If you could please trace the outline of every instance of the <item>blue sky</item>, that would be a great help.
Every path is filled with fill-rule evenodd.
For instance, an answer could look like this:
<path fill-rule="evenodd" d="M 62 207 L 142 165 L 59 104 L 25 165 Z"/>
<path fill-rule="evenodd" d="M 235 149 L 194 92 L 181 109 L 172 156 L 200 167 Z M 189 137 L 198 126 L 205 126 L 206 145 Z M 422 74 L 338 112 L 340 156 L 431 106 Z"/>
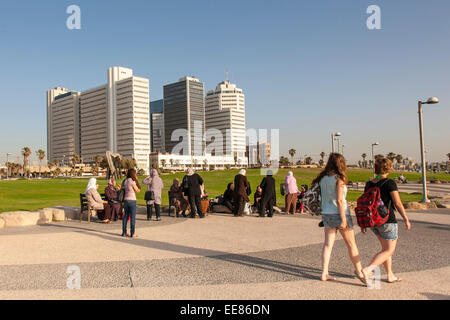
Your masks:
<path fill-rule="evenodd" d="M 247 128 L 280 128 L 281 153 L 287 155 L 287 149 L 297 149 L 296 158 L 311 155 L 316 159 L 321 151 L 330 152 L 332 131 L 341 131 L 346 157 L 352 162 L 358 161 L 363 152 L 370 154 L 370 143 L 380 141 L 377 153 L 393 152 L 419 159 L 417 101 L 432 96 L 440 97 L 441 104 L 425 107 L 425 129 L 426 147 L 431 161 L 442 161 L 450 150 L 449 140 L 450 98 L 450 2 L 446 0 L 420 1 L 345 0 L 291 1 L 230 1 L 222 2 L 209 0 L 177 1 L 74 1 L 21 1 L 1 0 L 0 5 L 0 109 L 2 116 L 0 152 L 0 161 L 4 161 L 6 152 L 14 153 L 14 160 L 25 145 L 35 150 L 46 147 L 46 90 L 58 86 L 79 90 L 86 90 L 106 83 L 106 69 L 111 66 L 131 67 L 136 75 L 149 78 L 151 100 L 162 98 L 162 86 L 186 75 L 193 75 L 205 82 L 206 89 L 212 89 L 225 78 L 225 69 L 230 69 L 230 79 L 246 92 Z M 66 8 L 73 3 L 81 7 L 82 30 L 67 30 L 66 25 Z M 373 4 L 380 5 L 382 29 L 369 31 L 366 26 L 367 7 Z"/>

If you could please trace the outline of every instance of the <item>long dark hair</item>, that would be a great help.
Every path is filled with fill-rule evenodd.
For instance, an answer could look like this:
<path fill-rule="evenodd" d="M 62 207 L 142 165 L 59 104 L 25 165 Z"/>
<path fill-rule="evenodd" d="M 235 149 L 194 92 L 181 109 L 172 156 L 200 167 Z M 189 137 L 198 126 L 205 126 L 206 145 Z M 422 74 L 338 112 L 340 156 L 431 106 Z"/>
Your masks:
<path fill-rule="evenodd" d="M 338 179 L 340 179 L 346 184 L 348 183 L 346 170 L 347 172 L 346 162 L 344 156 L 338 153 L 331 153 L 329 156 L 328 161 L 324 169 L 317 177 L 313 182 L 313 184 L 316 183 L 320 183 L 320 180 L 325 176 L 327 176 L 336 175 Z"/>
<path fill-rule="evenodd" d="M 133 169 L 128 169 L 127 174 L 127 179 L 130 178 L 134 181 L 139 189 L 141 189 L 141 187 L 138 180 L 136 170 L 132 168 Z"/>

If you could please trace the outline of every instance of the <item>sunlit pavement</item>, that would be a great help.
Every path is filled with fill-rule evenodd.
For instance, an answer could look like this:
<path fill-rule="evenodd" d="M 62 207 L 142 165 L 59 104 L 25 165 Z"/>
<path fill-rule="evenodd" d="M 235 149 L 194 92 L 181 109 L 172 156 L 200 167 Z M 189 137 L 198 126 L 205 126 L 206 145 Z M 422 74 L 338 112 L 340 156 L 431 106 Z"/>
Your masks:
<path fill-rule="evenodd" d="M 330 269 L 337 282 L 320 282 L 320 257 L 324 230 L 316 226 L 321 218 L 306 216 L 276 215 L 272 218 L 259 218 L 255 216 L 236 218 L 230 215 L 211 215 L 204 219 L 179 219 L 163 216 L 161 222 L 145 220 L 143 216 L 138 216 L 136 239 L 121 237 L 121 221 L 111 225 L 74 221 L 22 228 L 8 228 L 0 231 L 0 299 L 187 299 L 289 299 L 450 299 L 450 209 L 438 209 L 421 212 L 408 211 L 413 224 L 412 231 L 406 232 L 403 223 L 399 221 L 400 240 L 394 259 L 394 270 L 404 281 L 390 285 L 385 280 L 384 270 L 374 289 L 366 288 L 355 278 L 345 245 L 339 236 L 333 251 Z M 363 235 L 355 227 L 357 243 L 365 266 L 380 247 L 373 233 Z M 80 272 L 80 282 L 72 281 L 77 274 L 73 268 Z"/>

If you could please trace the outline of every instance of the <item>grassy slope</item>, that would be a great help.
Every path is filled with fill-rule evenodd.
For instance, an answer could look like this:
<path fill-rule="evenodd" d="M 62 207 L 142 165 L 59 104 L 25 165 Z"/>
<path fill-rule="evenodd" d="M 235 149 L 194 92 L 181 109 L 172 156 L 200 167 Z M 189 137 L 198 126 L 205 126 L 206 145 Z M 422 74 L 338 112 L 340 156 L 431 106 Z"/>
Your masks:
<path fill-rule="evenodd" d="M 79 206 L 79 194 L 83 192 L 87 184 L 87 179 L 68 179 L 34 180 L 0 181 L 0 212 L 17 211 L 23 210 L 27 211 L 60 205 Z M 205 182 L 206 188 L 211 198 L 223 193 L 228 183 L 233 181 L 238 170 L 224 171 L 200 172 Z M 294 169 L 294 174 L 297 179 L 298 184 L 310 184 L 313 179 L 318 175 L 319 169 Z M 367 181 L 373 173 L 369 170 L 355 169 L 350 169 L 348 173 L 348 177 L 350 181 Z M 181 180 L 184 174 L 178 174 L 174 175 L 162 175 L 165 187 L 163 193 L 163 203 L 167 204 L 168 200 L 167 192 L 174 178 L 178 178 Z M 262 177 L 259 170 L 249 170 L 247 175 L 252 187 L 253 193 L 263 177 Z M 289 169 L 280 169 L 275 177 L 278 185 L 283 181 Z M 412 195 L 402 194 L 403 201 L 417 201 L 421 199 L 421 195 Z M 357 191 L 349 191 L 347 199 L 351 201 L 356 199 L 361 193 Z M 420 174 L 414 173 L 404 174 L 408 180 L 420 180 Z M 435 178 L 446 180 L 450 180 L 450 175 L 440 174 L 428 176 L 430 179 Z M 105 179 L 100 178 L 98 181 L 100 187 L 99 189 L 102 193 L 107 184 Z M 279 193 L 279 187 L 277 187 L 277 204 L 282 207 L 284 202 L 283 198 Z M 138 197 L 138 204 L 144 205 L 144 193 L 142 190 Z M 395 173 L 390 176 L 394 178 L 400 174 Z M 142 182 L 143 177 L 139 178 Z"/>

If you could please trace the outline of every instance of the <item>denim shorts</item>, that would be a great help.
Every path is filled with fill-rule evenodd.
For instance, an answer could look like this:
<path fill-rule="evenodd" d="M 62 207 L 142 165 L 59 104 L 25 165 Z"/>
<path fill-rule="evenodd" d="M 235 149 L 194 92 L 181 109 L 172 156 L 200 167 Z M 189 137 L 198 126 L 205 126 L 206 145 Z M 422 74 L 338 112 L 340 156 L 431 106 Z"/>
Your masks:
<path fill-rule="evenodd" d="M 324 227 L 331 228 L 338 228 L 341 224 L 342 220 L 339 214 L 323 214 L 322 217 Z M 350 215 L 346 215 L 347 224 L 347 228 L 353 228 L 353 223 L 352 219 Z"/>
<path fill-rule="evenodd" d="M 386 223 L 382 225 L 370 229 L 378 236 L 385 240 L 397 240 L 398 238 L 398 224 L 396 223 Z"/>

